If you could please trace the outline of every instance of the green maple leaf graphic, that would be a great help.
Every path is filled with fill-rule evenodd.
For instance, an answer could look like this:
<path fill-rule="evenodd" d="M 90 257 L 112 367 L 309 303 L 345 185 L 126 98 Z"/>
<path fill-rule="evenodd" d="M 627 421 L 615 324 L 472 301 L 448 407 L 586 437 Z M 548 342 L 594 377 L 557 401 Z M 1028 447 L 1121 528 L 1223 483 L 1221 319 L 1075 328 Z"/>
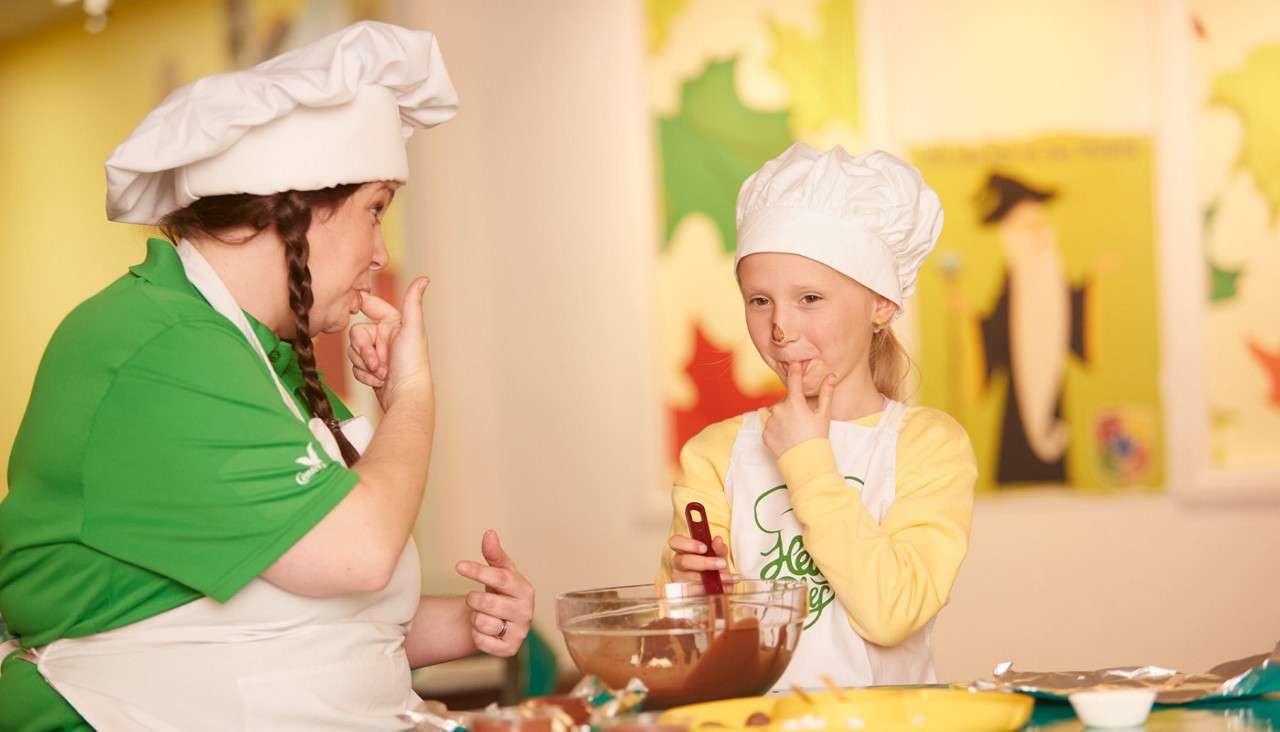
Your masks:
<path fill-rule="evenodd" d="M 664 249 L 680 219 L 691 213 L 702 212 L 711 218 L 719 231 L 723 247 L 731 253 L 735 248 L 735 209 L 738 190 L 745 179 L 765 162 L 782 152 L 791 142 L 788 112 L 758 112 L 743 105 L 734 88 L 736 60 L 711 63 L 701 75 L 685 83 L 681 96 L 681 108 L 677 115 L 659 119 L 659 133 L 665 206 Z"/>

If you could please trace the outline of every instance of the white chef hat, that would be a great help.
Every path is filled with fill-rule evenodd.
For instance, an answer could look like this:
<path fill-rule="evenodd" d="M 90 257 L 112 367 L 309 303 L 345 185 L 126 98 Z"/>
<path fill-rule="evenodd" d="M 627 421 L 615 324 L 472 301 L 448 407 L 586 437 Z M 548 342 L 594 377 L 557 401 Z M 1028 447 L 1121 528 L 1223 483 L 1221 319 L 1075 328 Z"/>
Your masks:
<path fill-rule="evenodd" d="M 737 249 L 734 269 L 745 256 L 765 252 L 798 254 L 827 265 L 899 305 L 899 313 L 905 299 L 913 293 L 920 265 L 937 242 L 944 219 L 939 199 L 914 166 L 882 150 L 853 157 L 839 146 L 821 153 L 802 143 L 797 143 L 749 177 L 740 190 L 737 205 Z"/>
<path fill-rule="evenodd" d="M 431 127 L 455 116 L 458 100 L 433 33 L 368 21 L 357 23 L 310 44 L 245 70 L 203 77 L 172 92 L 111 155 L 106 164 L 108 219 L 148 225 L 202 197 L 234 193 L 267 194 L 290 190 L 313 190 L 341 184 L 385 180 L 407 181 L 408 166 L 404 143 L 414 127 Z"/>

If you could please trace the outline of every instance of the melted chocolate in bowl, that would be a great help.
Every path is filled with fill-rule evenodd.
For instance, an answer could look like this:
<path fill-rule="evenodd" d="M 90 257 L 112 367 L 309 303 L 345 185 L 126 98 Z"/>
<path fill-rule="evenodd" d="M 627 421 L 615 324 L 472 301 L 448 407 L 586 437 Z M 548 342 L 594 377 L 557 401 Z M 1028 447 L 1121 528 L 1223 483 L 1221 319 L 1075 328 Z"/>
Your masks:
<path fill-rule="evenodd" d="M 622 688 L 631 678 L 639 678 L 649 690 L 644 707 L 660 709 L 711 700 L 756 695 L 766 693 L 783 673 L 797 645 L 807 606 L 802 584 L 793 598 L 789 586 L 762 596 L 737 589 L 722 597 L 687 598 L 672 602 L 654 600 L 654 587 L 648 586 L 649 596 L 629 604 L 626 597 L 619 597 L 604 611 L 560 619 L 570 655 L 582 673 L 599 676 L 610 688 Z M 781 583 L 758 582 L 769 586 Z"/>

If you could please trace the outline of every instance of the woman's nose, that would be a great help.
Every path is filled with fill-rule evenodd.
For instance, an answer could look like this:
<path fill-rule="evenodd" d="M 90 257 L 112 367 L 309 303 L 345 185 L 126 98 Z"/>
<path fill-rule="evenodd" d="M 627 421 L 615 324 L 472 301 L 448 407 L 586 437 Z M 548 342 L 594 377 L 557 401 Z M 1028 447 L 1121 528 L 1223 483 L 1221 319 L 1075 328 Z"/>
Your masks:
<path fill-rule="evenodd" d="M 377 271 L 382 269 L 389 265 L 389 253 L 384 240 L 380 233 L 376 237 L 374 248 L 373 257 L 370 266 L 370 270 Z"/>

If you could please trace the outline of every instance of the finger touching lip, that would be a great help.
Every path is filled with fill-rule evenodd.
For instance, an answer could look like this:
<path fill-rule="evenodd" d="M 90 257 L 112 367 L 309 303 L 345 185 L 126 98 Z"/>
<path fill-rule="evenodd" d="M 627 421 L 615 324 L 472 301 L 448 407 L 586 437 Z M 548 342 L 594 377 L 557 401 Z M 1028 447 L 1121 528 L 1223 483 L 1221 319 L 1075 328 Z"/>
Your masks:
<path fill-rule="evenodd" d="M 794 368 L 798 368 L 801 374 L 806 374 L 813 359 L 807 359 L 785 360 L 781 361 L 784 371 L 789 372 Z"/>

